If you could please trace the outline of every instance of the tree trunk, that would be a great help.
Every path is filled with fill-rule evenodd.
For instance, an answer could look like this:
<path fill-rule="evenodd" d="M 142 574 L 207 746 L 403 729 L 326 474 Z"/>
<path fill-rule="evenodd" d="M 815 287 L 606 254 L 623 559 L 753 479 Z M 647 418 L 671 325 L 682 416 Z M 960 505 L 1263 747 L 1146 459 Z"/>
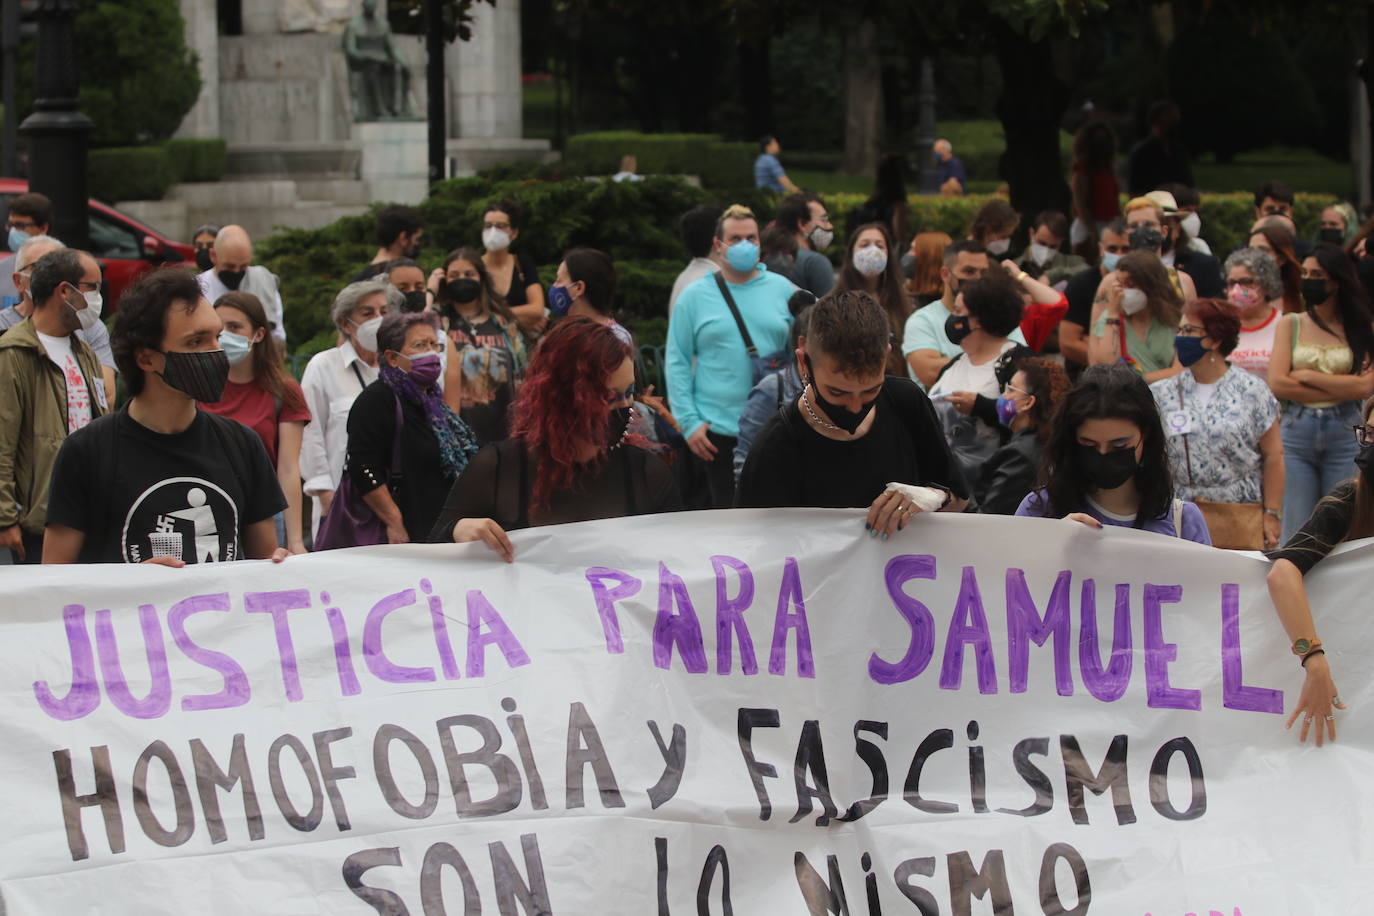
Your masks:
<path fill-rule="evenodd" d="M 997 105 L 997 112 L 1005 133 L 1006 147 L 1000 166 L 1001 177 L 1009 183 L 1011 204 L 1022 216 L 1021 226 L 1024 233 L 1038 212 L 1048 209 L 1068 213 L 1072 201 L 1060 153 L 1060 122 L 1069 99 L 1069 89 L 1053 74 L 1051 49 L 1047 41 L 1031 43 L 1026 37 L 1000 25 L 995 30 L 998 58 L 1003 72 L 1003 89 Z"/>
<path fill-rule="evenodd" d="M 844 44 L 845 72 L 845 147 L 842 171 L 855 175 L 873 175 L 876 169 L 880 144 L 883 108 L 882 75 L 878 44 L 877 25 L 870 19 L 865 18 L 851 31 L 846 34 Z"/>
<path fill-rule="evenodd" d="M 739 46 L 740 101 L 744 109 L 745 119 L 744 125 L 746 137 L 754 141 L 774 130 L 771 94 L 770 38 L 766 35 L 741 42 Z"/>

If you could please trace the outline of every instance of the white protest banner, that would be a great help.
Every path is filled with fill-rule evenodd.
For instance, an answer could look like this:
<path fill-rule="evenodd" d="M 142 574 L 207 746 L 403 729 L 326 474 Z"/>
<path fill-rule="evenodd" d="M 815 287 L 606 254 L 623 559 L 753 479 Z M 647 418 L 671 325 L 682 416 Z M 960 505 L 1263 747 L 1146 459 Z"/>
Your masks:
<path fill-rule="evenodd" d="M 1151 534 L 1032 519 L 924 515 L 888 543 L 866 537 L 858 511 L 690 512 L 517 532 L 515 564 L 504 565 L 481 545 L 386 547 L 182 570 L 123 566 L 17 569 L 0 574 L 4 817 L 0 822 L 0 888 L 8 914 L 650 914 L 1056 914 L 1265 916 L 1364 912 L 1374 894 L 1368 822 L 1374 811 L 1374 620 L 1370 619 L 1374 544 L 1342 548 L 1308 577 L 1315 612 L 1345 702 L 1335 746 L 1304 748 L 1282 727 L 1302 680 L 1266 594 L 1264 561 Z"/>

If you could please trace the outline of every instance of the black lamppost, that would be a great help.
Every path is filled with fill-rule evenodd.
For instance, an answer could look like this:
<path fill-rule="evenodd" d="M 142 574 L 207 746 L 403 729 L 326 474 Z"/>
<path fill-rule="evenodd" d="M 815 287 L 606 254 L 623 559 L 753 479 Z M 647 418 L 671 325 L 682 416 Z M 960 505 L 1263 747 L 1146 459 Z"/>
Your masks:
<path fill-rule="evenodd" d="M 427 53 L 426 79 L 427 93 L 428 149 L 429 181 L 431 185 L 447 177 L 447 145 L 445 83 L 444 76 L 445 35 L 441 0 L 424 0 L 425 42 Z"/>
<path fill-rule="evenodd" d="M 54 216 L 53 234 L 71 247 L 85 249 L 89 248 L 88 219 L 87 145 L 94 123 L 78 109 L 78 77 L 73 25 L 78 6 L 72 0 L 40 0 L 33 17 L 38 24 L 36 66 L 36 90 L 35 111 L 22 122 L 20 129 L 29 139 L 29 188 L 45 195 L 52 201 Z"/>
<path fill-rule="evenodd" d="M 935 194 L 939 191 L 933 149 L 936 138 L 936 101 L 933 63 L 929 56 L 922 58 L 920 70 L 920 87 L 918 93 L 918 109 L 919 113 L 915 152 L 918 168 L 918 188 L 920 194 Z"/>

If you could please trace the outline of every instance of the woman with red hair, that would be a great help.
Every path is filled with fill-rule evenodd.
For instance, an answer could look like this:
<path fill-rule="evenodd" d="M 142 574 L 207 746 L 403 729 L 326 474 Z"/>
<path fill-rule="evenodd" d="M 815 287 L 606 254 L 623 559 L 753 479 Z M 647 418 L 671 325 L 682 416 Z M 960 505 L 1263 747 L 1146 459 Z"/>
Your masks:
<path fill-rule="evenodd" d="M 635 373 L 630 348 L 611 327 L 583 317 L 560 321 L 536 349 L 513 409 L 510 437 L 482 448 L 455 483 L 429 541 L 461 543 L 482 540 L 508 562 L 514 558 L 507 530 L 679 510 L 680 499 L 667 465 L 643 449 L 638 437 L 629 434 Z"/>

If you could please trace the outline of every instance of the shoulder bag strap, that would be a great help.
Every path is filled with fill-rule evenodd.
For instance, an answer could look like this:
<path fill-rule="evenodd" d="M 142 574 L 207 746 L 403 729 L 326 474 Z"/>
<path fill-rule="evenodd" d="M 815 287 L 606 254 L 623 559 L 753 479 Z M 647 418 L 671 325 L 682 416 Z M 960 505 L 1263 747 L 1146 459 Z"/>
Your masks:
<path fill-rule="evenodd" d="M 1176 536 L 1180 538 L 1184 536 L 1182 530 L 1183 504 L 1183 500 L 1175 498 L 1173 502 L 1173 518 Z"/>
<path fill-rule="evenodd" d="M 356 362 L 351 362 L 350 366 L 360 386 L 360 390 L 366 388 L 367 384 L 364 380 L 358 367 Z"/>
<path fill-rule="evenodd" d="M 1183 435 L 1183 439 L 1185 451 L 1185 459 L 1187 464 L 1190 486 L 1194 486 L 1194 479 L 1191 467 L 1191 463 L 1189 443 L 1189 434 L 1185 432 Z M 1177 390 L 1179 407 L 1180 411 L 1185 409 L 1183 390 L 1182 373 L 1176 379 L 1176 386 Z"/>
<path fill-rule="evenodd" d="M 395 429 L 389 474 L 392 484 L 402 477 L 401 464 L 401 440 L 404 422 L 403 411 L 399 395 L 393 392 L 395 411 Z"/>
<path fill-rule="evenodd" d="M 735 302 L 721 273 L 715 273 L 715 281 L 736 323 L 745 344 L 747 353 L 751 358 L 755 358 L 759 355 Z"/>

